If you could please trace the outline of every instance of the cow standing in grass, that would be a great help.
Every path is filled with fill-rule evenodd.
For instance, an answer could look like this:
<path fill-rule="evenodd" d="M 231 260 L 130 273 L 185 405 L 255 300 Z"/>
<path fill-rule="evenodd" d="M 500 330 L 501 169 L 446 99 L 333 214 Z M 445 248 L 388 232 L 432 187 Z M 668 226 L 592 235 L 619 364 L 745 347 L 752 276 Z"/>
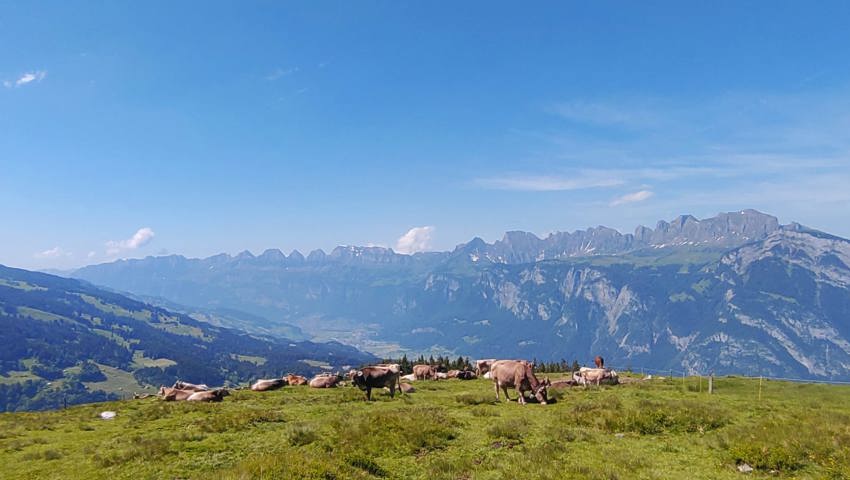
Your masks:
<path fill-rule="evenodd" d="M 547 404 L 547 387 L 551 384 L 547 378 L 541 383 L 534 374 L 530 362 L 514 360 L 501 360 L 493 363 L 490 368 L 491 379 L 494 381 L 494 387 L 497 400 L 500 400 L 499 393 L 499 389 L 503 390 L 507 400 L 510 400 L 508 393 L 508 388 L 515 388 L 518 393 L 518 402 L 524 405 L 526 402 L 523 392 L 530 391 L 540 404 Z"/>
<path fill-rule="evenodd" d="M 418 380 L 430 379 L 437 380 L 437 367 L 430 365 L 418 364 L 420 365 L 414 365 L 413 369 L 413 373 L 417 381 Z"/>
<path fill-rule="evenodd" d="M 489 372 L 492 364 L 498 360 L 494 359 L 481 359 L 476 361 L 476 365 L 475 372 L 477 376 L 482 376 Z"/>
<path fill-rule="evenodd" d="M 401 390 L 400 377 L 400 369 L 398 365 L 388 365 L 384 366 L 371 366 L 363 368 L 359 370 L 350 370 L 349 377 L 356 386 L 365 392 L 367 401 L 371 400 L 371 390 L 374 388 L 389 388 L 391 398 L 393 398 L 397 387 Z"/>
<path fill-rule="evenodd" d="M 598 355 L 594 358 L 594 361 L 596 368 L 604 368 L 604 358 Z"/>

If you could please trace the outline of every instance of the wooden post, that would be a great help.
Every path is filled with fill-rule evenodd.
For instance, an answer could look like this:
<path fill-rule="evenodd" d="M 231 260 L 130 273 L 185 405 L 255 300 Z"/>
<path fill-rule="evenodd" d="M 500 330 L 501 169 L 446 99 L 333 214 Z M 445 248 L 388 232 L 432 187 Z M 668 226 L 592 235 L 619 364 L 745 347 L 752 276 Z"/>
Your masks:
<path fill-rule="evenodd" d="M 703 376 L 699 375 L 699 381 L 698 379 L 699 385 L 698 390 L 700 394 L 702 390 L 702 377 Z"/>
<path fill-rule="evenodd" d="M 759 378 L 759 388 L 758 399 L 760 403 L 762 399 L 762 386 L 763 378 L 761 375 Z"/>
<path fill-rule="evenodd" d="M 710 376 L 708 378 L 708 392 L 709 394 L 713 394 L 714 372 L 711 372 Z"/>

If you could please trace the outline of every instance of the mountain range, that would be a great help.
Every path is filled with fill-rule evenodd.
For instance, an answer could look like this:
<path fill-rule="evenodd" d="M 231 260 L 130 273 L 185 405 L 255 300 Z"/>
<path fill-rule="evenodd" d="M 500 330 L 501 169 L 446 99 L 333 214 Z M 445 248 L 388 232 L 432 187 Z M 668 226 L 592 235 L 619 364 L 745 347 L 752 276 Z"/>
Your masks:
<path fill-rule="evenodd" d="M 378 353 L 425 352 L 468 355 L 589 361 L 596 354 L 603 355 L 611 366 L 699 372 L 758 374 L 799 378 L 850 379 L 850 241 L 796 224 L 781 225 L 775 217 L 751 209 L 700 219 L 685 215 L 625 234 L 602 226 L 568 233 L 559 231 L 542 238 L 530 233 L 513 231 L 491 244 L 476 238 L 449 251 L 404 255 L 387 248 L 342 246 L 329 253 L 268 250 L 256 256 L 248 252 L 197 259 L 172 256 L 127 260 L 85 267 L 72 273 L 74 277 L 121 291 L 205 309 L 230 309 L 254 316 L 244 327 L 270 329 L 293 324 L 315 340 L 336 340 Z"/>

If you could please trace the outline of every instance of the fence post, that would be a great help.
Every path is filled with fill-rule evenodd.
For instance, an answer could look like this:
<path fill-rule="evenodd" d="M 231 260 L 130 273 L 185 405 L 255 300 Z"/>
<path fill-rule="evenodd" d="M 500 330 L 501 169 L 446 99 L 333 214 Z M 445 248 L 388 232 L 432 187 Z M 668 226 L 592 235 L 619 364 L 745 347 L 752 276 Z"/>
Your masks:
<path fill-rule="evenodd" d="M 759 386 L 758 399 L 760 403 L 762 399 L 762 386 L 763 376 L 760 375 L 759 380 Z"/>
<path fill-rule="evenodd" d="M 709 377 L 708 378 L 708 392 L 709 394 L 713 394 L 714 372 L 711 372 Z"/>

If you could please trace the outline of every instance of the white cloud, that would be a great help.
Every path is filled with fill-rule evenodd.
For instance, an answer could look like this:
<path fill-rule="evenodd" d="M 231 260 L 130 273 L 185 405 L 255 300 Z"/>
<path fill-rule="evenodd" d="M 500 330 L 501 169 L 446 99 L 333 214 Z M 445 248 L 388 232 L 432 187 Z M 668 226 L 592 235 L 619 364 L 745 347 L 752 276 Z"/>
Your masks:
<path fill-rule="evenodd" d="M 432 245 L 432 237 L 435 230 L 435 226 L 423 226 L 413 228 L 399 238 L 396 244 L 395 251 L 404 254 L 412 254 L 418 252 L 427 251 L 431 249 Z"/>
<path fill-rule="evenodd" d="M 34 82 L 39 82 L 43 80 L 47 75 L 46 71 L 41 70 L 39 71 L 27 72 L 22 75 L 17 79 L 13 81 L 11 80 L 7 80 L 3 81 L 3 85 L 7 88 L 18 87 Z"/>
<path fill-rule="evenodd" d="M 592 172 L 579 174 L 572 176 L 547 175 L 535 176 L 511 176 L 484 178 L 475 179 L 474 183 L 485 188 L 500 190 L 529 191 L 555 191 L 576 190 L 594 188 L 603 188 L 619 186 L 625 183 L 622 179 L 606 175 L 598 175 Z"/>
<path fill-rule="evenodd" d="M 40 259 L 53 259 L 65 257 L 69 257 L 72 255 L 70 252 L 66 252 L 59 246 L 34 254 L 34 257 Z"/>
<path fill-rule="evenodd" d="M 654 192 L 647 190 L 642 190 L 624 195 L 613 200 L 609 205 L 613 207 L 625 204 L 641 202 L 646 200 L 650 198 L 654 195 Z"/>
<path fill-rule="evenodd" d="M 97 255 L 95 251 L 91 251 L 87 253 L 87 258 L 91 259 L 95 257 Z"/>
<path fill-rule="evenodd" d="M 106 255 L 116 255 L 124 251 L 133 250 L 137 249 L 149 243 L 155 235 L 154 231 L 150 227 L 145 227 L 140 229 L 130 238 L 125 240 L 115 241 L 110 241 L 106 242 Z"/>

